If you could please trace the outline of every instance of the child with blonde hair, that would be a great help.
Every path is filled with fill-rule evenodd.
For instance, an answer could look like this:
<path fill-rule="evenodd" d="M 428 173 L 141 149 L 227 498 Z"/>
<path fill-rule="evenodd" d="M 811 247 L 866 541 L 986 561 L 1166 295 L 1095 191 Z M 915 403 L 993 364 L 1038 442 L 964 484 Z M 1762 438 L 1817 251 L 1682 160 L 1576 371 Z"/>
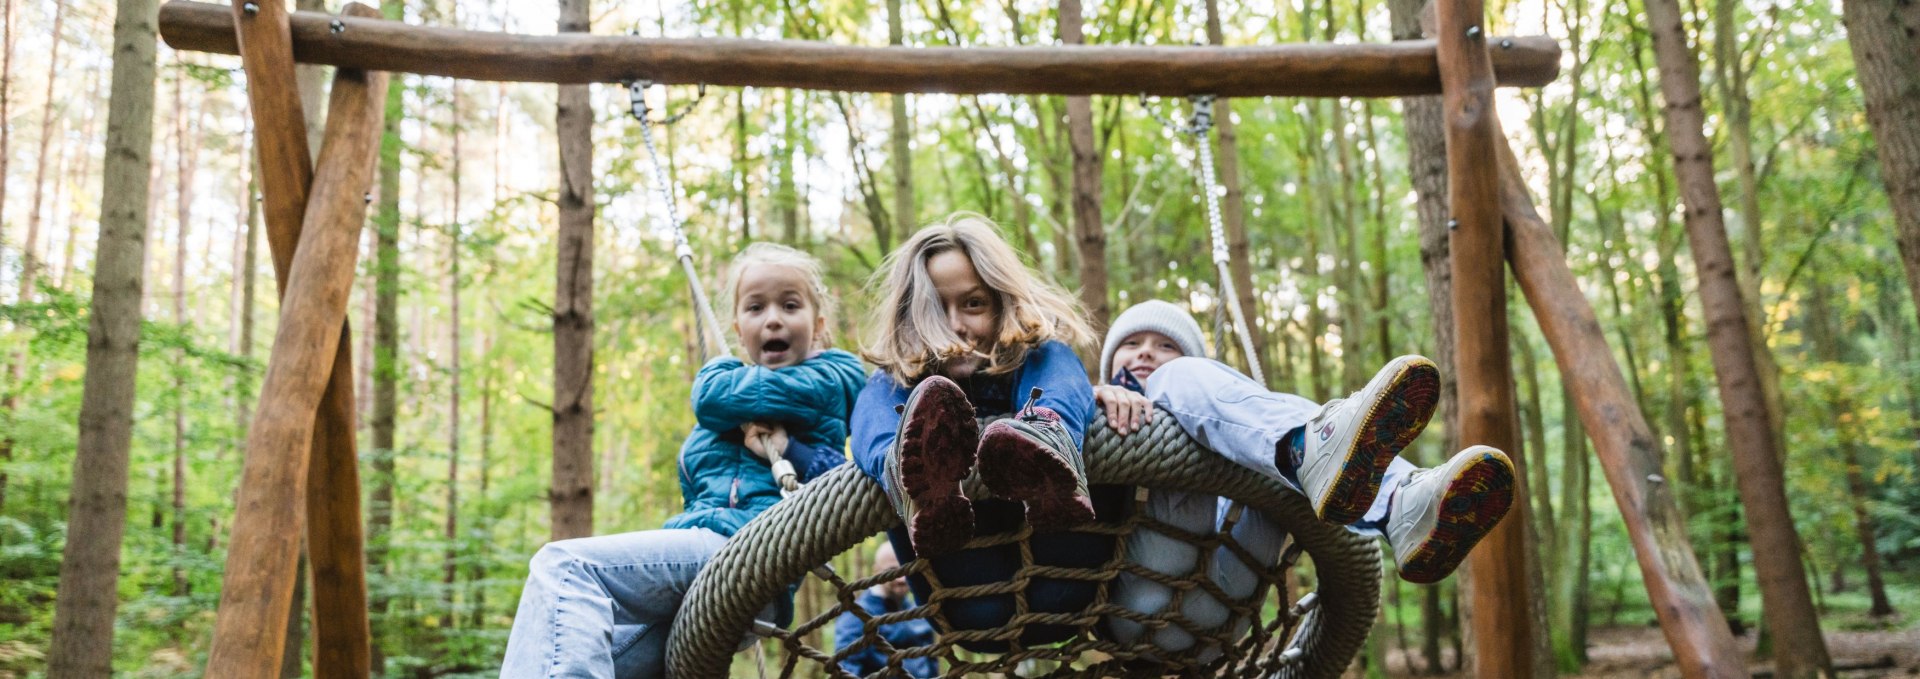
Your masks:
<path fill-rule="evenodd" d="M 849 413 L 864 376 L 858 358 L 845 351 L 829 348 L 832 305 L 819 262 L 801 251 L 770 243 L 754 243 L 735 258 L 729 270 L 724 298 L 732 300 L 733 324 L 745 360 L 729 355 L 714 357 L 697 373 L 691 395 L 697 424 L 683 444 L 678 463 L 684 511 L 666 522 L 664 529 L 558 541 L 547 544 L 534 556 L 507 646 L 501 676 L 659 677 L 665 675 L 665 642 L 681 601 L 700 569 L 737 530 L 782 497 L 768 459 L 782 449 L 801 481 L 808 481 L 843 461 Z M 791 616 L 791 601 L 776 601 L 761 616 L 780 620 Z"/>
<path fill-rule="evenodd" d="M 891 535 L 902 562 L 930 556 L 940 581 L 948 587 L 1006 580 L 1020 564 L 1017 544 L 960 551 L 973 536 L 1017 529 L 1021 516 L 1038 532 L 1064 532 L 1096 518 L 1085 476 L 1080 447 L 1094 408 L 1092 392 L 1072 345 L 1088 345 L 1093 337 L 1073 299 L 1029 270 L 986 217 L 960 212 L 944 222 L 923 228 L 891 254 L 876 276 L 882 297 L 864 354 L 878 368 L 860 394 L 852 416 L 852 456 L 858 467 L 883 487 L 904 524 Z M 1113 539 L 1076 532 L 1032 541 L 1035 562 L 1097 568 L 1111 552 Z M 944 617 L 958 629 L 991 629 L 1005 623 L 1016 607 L 1011 594 L 943 602 Z M 1029 610 L 1067 612 L 1083 609 L 1096 591 L 1091 583 L 1036 578 L 1028 593 Z M 1072 628 L 1030 626 L 1022 643 L 1042 643 L 1071 635 Z M 960 482 L 976 471 L 995 500 L 968 498 Z M 921 602 L 930 594 L 923 578 L 909 578 Z M 1005 416 L 982 427 L 977 418 Z"/>

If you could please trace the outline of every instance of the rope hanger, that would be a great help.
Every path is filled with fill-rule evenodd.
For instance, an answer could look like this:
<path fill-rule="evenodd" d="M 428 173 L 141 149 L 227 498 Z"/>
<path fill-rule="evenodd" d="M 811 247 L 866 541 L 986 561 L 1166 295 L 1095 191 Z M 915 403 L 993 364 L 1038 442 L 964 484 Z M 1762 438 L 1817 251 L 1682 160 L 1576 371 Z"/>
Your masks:
<path fill-rule="evenodd" d="M 640 123 L 642 140 L 648 155 L 654 181 L 654 194 L 665 207 L 668 223 L 672 231 L 676 257 L 687 280 L 695 308 L 697 330 L 702 340 L 703 358 L 708 359 L 732 352 L 721 330 L 703 282 L 695 267 L 692 249 L 677 208 L 678 187 L 666 173 L 653 139 L 653 127 L 674 125 L 693 110 L 706 96 L 706 86 L 701 84 L 693 101 L 677 112 L 673 112 L 658 120 L 654 119 L 644 93 L 654 83 L 646 80 L 636 80 L 627 84 L 631 115 Z M 766 451 L 775 478 L 784 496 L 789 496 L 799 488 L 797 471 L 784 456 L 785 451 L 772 446 L 768 437 L 761 436 L 762 449 Z"/>
<path fill-rule="evenodd" d="M 1266 384 L 1260 359 L 1255 350 L 1245 313 L 1239 304 L 1237 291 L 1230 270 L 1230 256 L 1226 240 L 1212 146 L 1213 115 L 1212 107 L 1217 97 L 1208 93 L 1189 97 L 1192 110 L 1187 123 L 1178 123 L 1159 114 L 1151 105 L 1151 98 L 1142 93 L 1141 104 L 1155 120 L 1174 132 L 1191 136 L 1197 149 L 1199 170 L 1212 243 L 1211 252 L 1217 275 L 1221 294 L 1215 305 L 1214 350 L 1216 356 L 1223 354 L 1225 318 L 1221 308 L 1230 316 L 1251 377 L 1262 385 Z"/>

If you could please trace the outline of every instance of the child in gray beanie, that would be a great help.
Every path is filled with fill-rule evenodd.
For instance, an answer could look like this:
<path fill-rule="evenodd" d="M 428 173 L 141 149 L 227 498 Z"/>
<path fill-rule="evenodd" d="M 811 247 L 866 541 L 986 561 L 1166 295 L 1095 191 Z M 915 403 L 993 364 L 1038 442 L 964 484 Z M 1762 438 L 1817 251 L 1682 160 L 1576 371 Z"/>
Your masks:
<path fill-rule="evenodd" d="M 1101 374 L 1108 383 L 1095 387 L 1095 399 L 1114 431 L 1129 435 L 1148 423 L 1157 404 L 1200 444 L 1305 494 L 1319 517 L 1364 535 L 1387 537 L 1403 580 L 1429 584 L 1450 575 L 1476 543 L 1499 522 L 1513 502 L 1513 466 L 1504 453 L 1487 446 L 1470 446 L 1436 469 L 1420 469 L 1398 457 L 1398 452 L 1418 436 L 1438 403 L 1438 369 L 1424 356 L 1402 356 L 1390 362 L 1358 393 L 1320 405 L 1298 395 L 1275 393 L 1208 356 L 1199 326 L 1185 309 L 1153 299 L 1125 310 L 1108 329 L 1101 357 Z M 1229 504 L 1216 498 L 1179 493 L 1149 495 L 1148 514 L 1181 529 L 1203 534 L 1215 531 Z M 1154 570 L 1176 576 L 1190 572 L 1198 560 L 1198 549 L 1152 531 L 1136 531 L 1126 551 Z M 1283 533 L 1258 512 L 1249 512 L 1233 530 L 1234 538 L 1267 565 L 1276 561 Z M 1157 614 L 1171 599 L 1171 589 L 1143 578 L 1123 576 L 1116 602 L 1130 610 Z M 1257 582 L 1253 572 L 1222 549 L 1208 573 L 1229 597 L 1247 596 Z M 1196 590 L 1185 595 L 1182 612 L 1199 627 L 1210 627 L 1226 621 L 1226 608 Z M 1192 646 L 1193 638 L 1177 626 L 1166 626 L 1154 635 L 1156 645 L 1175 652 Z M 1123 642 L 1139 637 L 1142 625 L 1114 617 L 1108 625 Z M 1246 623 L 1235 621 L 1234 633 Z"/>

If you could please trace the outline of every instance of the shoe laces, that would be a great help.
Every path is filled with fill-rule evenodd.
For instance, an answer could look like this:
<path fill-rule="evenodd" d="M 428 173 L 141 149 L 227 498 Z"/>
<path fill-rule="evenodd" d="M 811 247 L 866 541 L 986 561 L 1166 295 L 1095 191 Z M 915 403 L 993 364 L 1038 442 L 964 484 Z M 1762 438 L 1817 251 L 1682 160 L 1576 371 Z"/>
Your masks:
<path fill-rule="evenodd" d="M 1339 408 L 1344 402 L 1346 398 L 1334 398 L 1321 405 L 1319 410 L 1316 413 L 1313 419 L 1319 419 L 1327 416 Z"/>
<path fill-rule="evenodd" d="M 1031 388 L 1030 392 L 1027 399 L 1016 415 L 1020 419 L 1026 420 L 1038 417 L 1038 413 L 1035 410 L 1038 401 L 1042 396 L 1044 392 L 1043 388 L 1036 386 Z"/>

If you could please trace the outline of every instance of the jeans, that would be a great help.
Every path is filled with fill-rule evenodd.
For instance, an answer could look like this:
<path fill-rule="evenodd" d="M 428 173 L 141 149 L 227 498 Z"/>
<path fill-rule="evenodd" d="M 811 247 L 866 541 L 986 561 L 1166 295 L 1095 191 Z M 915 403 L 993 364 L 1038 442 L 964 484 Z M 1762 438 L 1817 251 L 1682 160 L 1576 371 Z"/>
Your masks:
<path fill-rule="evenodd" d="M 1146 396 L 1172 416 L 1197 443 L 1241 465 L 1300 490 L 1300 485 L 1280 472 L 1274 460 L 1278 444 L 1289 432 L 1302 426 L 1318 412 L 1319 404 L 1300 396 L 1273 392 L 1215 360 L 1184 356 L 1159 367 L 1144 385 Z M 1226 499 L 1208 495 L 1160 491 L 1149 494 L 1145 513 L 1163 522 L 1193 533 L 1217 532 L 1232 504 Z M 1144 528 L 1127 536 L 1129 558 L 1151 570 L 1178 578 L 1192 572 L 1200 559 L 1198 547 Z M 1248 508 L 1233 529 L 1233 537 L 1264 565 L 1276 563 L 1287 533 L 1260 512 Z M 1133 611 L 1156 615 L 1172 603 L 1172 588 L 1129 574 L 1119 576 L 1114 603 Z M 1253 593 L 1259 574 L 1223 547 L 1210 559 L 1207 576 L 1229 596 L 1240 599 Z M 1363 519 L 1347 529 L 1363 535 L 1379 536 L 1389 507 L 1390 491 L 1415 466 L 1396 458 L 1387 471 L 1379 494 Z M 1201 628 L 1214 627 L 1228 620 L 1227 608 L 1196 588 L 1182 597 L 1181 613 Z M 1174 624 L 1155 632 L 1152 643 L 1167 651 L 1184 651 L 1196 643 L 1191 634 Z M 1145 631 L 1140 624 L 1120 618 L 1110 618 L 1109 628 L 1121 642 L 1131 642 Z M 1244 631 L 1249 621 L 1236 618 L 1230 629 L 1230 638 Z"/>
<path fill-rule="evenodd" d="M 534 555 L 504 656 L 502 679 L 576 677 L 664 677 L 666 639 L 683 598 L 699 571 L 727 540 L 707 529 L 662 529 L 557 541 L 545 545 Z"/>

